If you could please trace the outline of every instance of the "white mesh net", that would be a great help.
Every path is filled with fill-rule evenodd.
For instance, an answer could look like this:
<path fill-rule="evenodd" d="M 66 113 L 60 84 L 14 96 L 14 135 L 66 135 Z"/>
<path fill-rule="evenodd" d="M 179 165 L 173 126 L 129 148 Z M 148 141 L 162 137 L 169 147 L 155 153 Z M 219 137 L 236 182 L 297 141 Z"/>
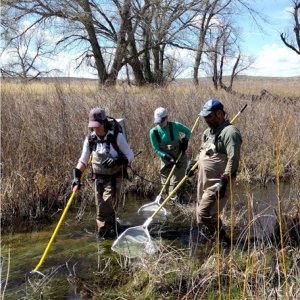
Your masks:
<path fill-rule="evenodd" d="M 160 206 L 161 205 L 157 202 L 152 202 L 147 204 L 146 204 L 141 207 L 138 211 L 138 214 L 143 215 L 149 215 L 154 213 Z M 163 206 L 159 212 L 160 215 L 162 215 L 166 216 L 167 214 L 167 212 L 165 208 Z"/>
<path fill-rule="evenodd" d="M 157 245 L 152 241 L 149 233 L 147 229 L 142 226 L 137 226 L 128 229 L 123 232 L 113 244 L 111 249 L 116 252 L 129 258 L 141 257 L 146 255 L 155 253 L 159 249 Z"/>

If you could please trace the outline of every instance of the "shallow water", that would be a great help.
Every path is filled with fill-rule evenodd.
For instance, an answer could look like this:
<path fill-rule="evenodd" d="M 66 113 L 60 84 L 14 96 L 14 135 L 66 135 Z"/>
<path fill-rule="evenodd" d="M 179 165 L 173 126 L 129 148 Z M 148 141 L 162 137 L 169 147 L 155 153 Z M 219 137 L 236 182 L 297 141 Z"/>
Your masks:
<path fill-rule="evenodd" d="M 1 275 L 2 294 L 5 287 L 5 299 L 41 299 L 42 295 L 46 299 L 81 299 L 77 291 L 72 288 L 67 279 L 68 275 L 75 274 L 86 280 L 92 280 L 99 267 L 99 257 L 112 257 L 113 253 L 111 247 L 113 240 L 100 241 L 96 240 L 94 220 L 96 214 L 92 208 L 91 211 L 86 212 L 80 221 L 76 220 L 76 212 L 69 212 L 57 235 L 43 264 L 39 269 L 47 277 L 43 278 L 38 274 L 30 274 L 39 261 L 58 221 L 59 215 L 53 224 L 47 225 L 41 230 L 36 230 L 29 233 L 8 234 L 2 235 L 1 254 Z M 271 184 L 267 188 L 255 187 L 248 188 L 240 186 L 234 196 L 235 212 L 241 217 L 237 221 L 243 224 L 247 219 L 246 207 L 248 194 L 251 195 L 253 224 L 252 229 L 252 236 L 262 236 L 272 230 L 276 218 L 277 202 L 276 186 Z M 156 200 L 137 197 L 128 197 L 125 206 L 120 210 L 119 221 L 123 229 L 133 226 L 142 225 L 150 215 L 138 215 L 137 211 L 143 204 Z M 281 187 L 282 200 L 296 198 L 296 187 L 286 184 Z M 171 205 L 167 206 L 168 215 L 155 218 L 152 224 L 166 224 L 170 220 L 172 212 Z M 8 258 L 10 252 L 10 261 L 8 281 L 6 281 L 8 266 Z M 172 239 L 171 233 L 168 239 Z"/>

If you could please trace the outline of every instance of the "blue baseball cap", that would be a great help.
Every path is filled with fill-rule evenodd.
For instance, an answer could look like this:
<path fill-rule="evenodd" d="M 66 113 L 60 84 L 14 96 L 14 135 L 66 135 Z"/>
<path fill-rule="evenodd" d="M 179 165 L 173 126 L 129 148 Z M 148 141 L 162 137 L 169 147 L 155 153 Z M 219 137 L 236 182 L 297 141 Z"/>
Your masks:
<path fill-rule="evenodd" d="M 202 111 L 198 114 L 203 117 L 207 117 L 209 115 L 213 112 L 215 112 L 219 110 L 224 110 L 224 107 L 222 103 L 217 99 L 209 99 L 204 105 Z"/>

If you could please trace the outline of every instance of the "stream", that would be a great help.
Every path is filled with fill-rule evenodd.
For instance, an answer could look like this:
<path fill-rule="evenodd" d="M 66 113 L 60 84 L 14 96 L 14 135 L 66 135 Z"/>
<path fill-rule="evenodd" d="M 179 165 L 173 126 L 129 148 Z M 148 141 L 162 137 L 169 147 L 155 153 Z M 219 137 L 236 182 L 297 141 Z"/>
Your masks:
<path fill-rule="evenodd" d="M 96 271 L 101 269 L 99 257 L 111 257 L 116 254 L 111 250 L 112 240 L 99 241 L 96 237 L 95 230 L 95 211 L 92 206 L 79 221 L 76 215 L 76 208 L 69 211 L 56 237 L 44 262 L 39 270 L 45 277 L 37 273 L 33 274 L 30 273 L 36 266 L 40 259 L 56 226 L 61 212 L 57 213 L 53 223 L 27 233 L 1 234 L 1 299 L 73 299 L 81 299 L 80 296 L 68 281 L 68 275 L 75 274 L 87 280 L 93 280 Z M 250 189 L 242 186 L 238 187 L 234 197 L 236 220 L 244 224 L 247 219 L 247 198 L 251 196 L 253 225 L 251 229 L 252 237 L 263 237 L 271 232 L 276 221 L 277 201 L 277 193 L 275 184 L 270 184 L 266 187 L 252 186 Z M 124 229 L 133 226 L 142 225 L 146 218 L 137 214 L 137 210 L 144 204 L 156 200 L 129 195 L 126 199 L 126 205 L 119 211 L 119 222 Z M 281 188 L 281 200 L 297 199 L 297 187 L 285 183 Z M 169 223 L 169 216 L 162 218 L 158 217 L 158 223 Z M 168 203 L 166 207 L 171 216 L 172 205 Z M 170 234 L 165 240 L 177 238 Z M 241 230 L 241 237 L 246 234 L 246 230 Z M 230 213 L 227 205 L 226 212 Z M 190 228 L 186 228 L 187 233 Z"/>

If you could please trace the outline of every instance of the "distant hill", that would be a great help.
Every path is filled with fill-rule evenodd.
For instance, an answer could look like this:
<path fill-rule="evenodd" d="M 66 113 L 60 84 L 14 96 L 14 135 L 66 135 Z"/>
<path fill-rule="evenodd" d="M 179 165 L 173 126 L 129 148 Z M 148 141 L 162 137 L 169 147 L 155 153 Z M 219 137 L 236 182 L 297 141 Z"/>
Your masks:
<path fill-rule="evenodd" d="M 287 77 L 272 77 L 256 76 L 240 75 L 235 78 L 235 82 L 259 82 L 263 81 L 274 82 L 290 82 L 292 81 L 299 84 L 300 82 L 300 74 L 299 76 Z M 87 78 L 73 77 L 42 77 L 37 79 L 34 81 L 49 82 L 74 82 L 78 81 L 83 82 L 83 81 L 90 82 L 95 82 L 98 80 L 96 79 Z M 186 83 L 191 82 L 194 80 L 191 78 L 178 78 L 174 81 L 180 83 Z M 17 78 L 8 77 L 6 78 L 0 77 L 1 82 L 2 81 L 8 81 L 12 82 L 14 81 L 18 81 L 21 79 Z M 199 81 L 212 81 L 211 77 L 201 77 L 200 76 Z M 229 81 L 230 77 L 231 76 L 223 76 L 224 82 Z M 124 82 L 127 80 L 119 80 L 119 82 Z"/>

